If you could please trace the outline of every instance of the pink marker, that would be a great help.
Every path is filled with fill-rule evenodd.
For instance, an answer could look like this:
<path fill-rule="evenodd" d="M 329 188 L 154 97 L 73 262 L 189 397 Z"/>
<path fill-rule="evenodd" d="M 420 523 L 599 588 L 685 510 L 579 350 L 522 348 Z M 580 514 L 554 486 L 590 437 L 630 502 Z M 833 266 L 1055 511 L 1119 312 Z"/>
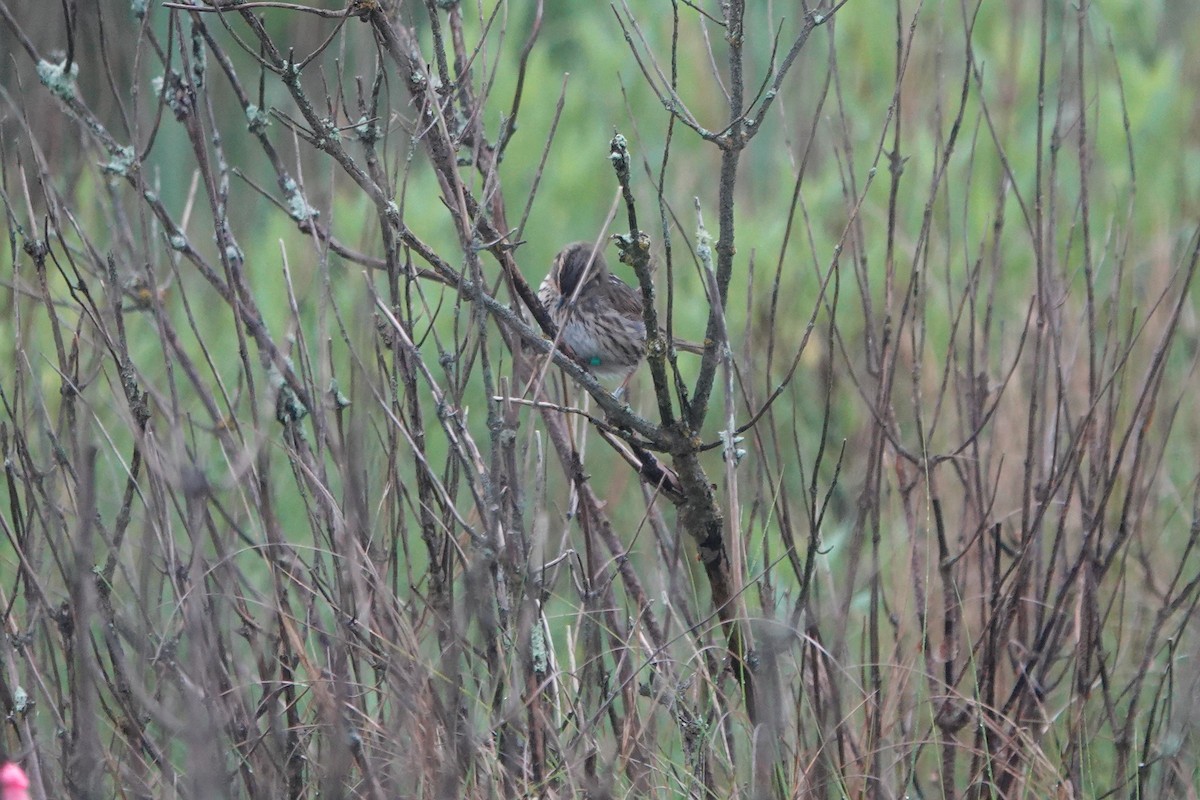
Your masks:
<path fill-rule="evenodd" d="M 30 782 L 24 770 L 16 764 L 9 762 L 0 767 L 0 800 L 29 800 L 28 790 Z"/>

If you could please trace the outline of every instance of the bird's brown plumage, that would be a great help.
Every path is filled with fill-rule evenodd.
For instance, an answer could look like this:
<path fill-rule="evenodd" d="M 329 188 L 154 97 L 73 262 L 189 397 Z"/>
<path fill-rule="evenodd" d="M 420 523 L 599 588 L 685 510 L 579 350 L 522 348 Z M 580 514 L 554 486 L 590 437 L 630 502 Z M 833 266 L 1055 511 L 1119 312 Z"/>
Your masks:
<path fill-rule="evenodd" d="M 646 339 L 641 296 L 636 290 L 611 273 L 602 255 L 588 242 L 577 242 L 566 246 L 556 257 L 550 270 L 537 293 L 560 331 L 560 341 L 578 362 L 600 378 L 629 377 L 644 355 Z"/>

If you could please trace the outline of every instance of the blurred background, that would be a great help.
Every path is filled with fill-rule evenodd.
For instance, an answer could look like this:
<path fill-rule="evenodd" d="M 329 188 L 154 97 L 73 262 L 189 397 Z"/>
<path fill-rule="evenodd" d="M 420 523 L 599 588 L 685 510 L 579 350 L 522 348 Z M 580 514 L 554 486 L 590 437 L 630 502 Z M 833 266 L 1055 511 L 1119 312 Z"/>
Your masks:
<path fill-rule="evenodd" d="M 790 630 L 777 665 L 783 736 L 798 764 L 827 751 L 832 730 L 813 700 L 844 680 L 842 718 L 862 736 L 862 752 L 842 744 L 825 791 L 863 797 L 984 790 L 970 758 L 948 767 L 923 743 L 943 734 L 977 755 L 992 729 L 1029 746 L 1021 786 L 1072 796 L 1171 796 L 1194 779 L 1195 593 L 1200 426 L 1194 391 L 1198 339 L 1195 293 L 1186 277 L 1200 206 L 1200 5 L 1174 1 L 904 3 L 847 3 L 813 29 L 741 157 L 736 180 L 736 267 L 726 304 L 737 385 L 729 404 L 740 426 L 781 389 L 761 427 L 742 431 L 744 459 L 733 472 L 714 448 L 705 461 L 743 561 L 747 617 Z M 393 429 L 405 396 L 387 367 L 373 291 L 396 302 L 398 279 L 328 249 L 301 223 L 310 211 L 342 246 L 373 260 L 385 256 L 377 203 L 332 159 L 293 130 L 302 113 L 282 80 L 259 66 L 261 40 L 235 13 L 198 15 L 220 58 L 189 17 L 151 2 L 3 0 L 0 40 L 0 154 L 7 235 L 0 244 L 0 379 L 6 418 L 0 438 L 11 476 L 0 552 L 9 632 L 40 643 L 42 656 L 4 650 L 10 685 L 66 708 L 75 682 L 48 610 L 80 597 L 70 555 L 119 567 L 108 610 L 159 643 L 190 647 L 182 590 L 164 588 L 175 560 L 237 565 L 239 588 L 212 586 L 221 625 L 271 628 L 281 608 L 277 573 L 257 553 L 280 530 L 308 571 L 337 570 L 324 515 L 353 514 L 413 635 L 405 654 L 428 669 L 449 650 L 427 620 L 432 556 L 414 532 L 422 513 L 410 495 L 419 471 Z M 728 126 L 730 75 L 721 4 L 629 0 L 619 3 L 389 3 L 391 15 L 419 36 L 421 60 L 437 72 L 431 12 L 460 20 L 477 120 L 492 144 L 505 128 L 521 80 L 518 123 L 493 177 L 481 175 L 467 150 L 457 153 L 470 192 L 503 199 L 523 276 L 536 288 L 564 243 L 628 230 L 608 152 L 615 131 L 628 138 L 641 226 L 651 237 L 661 311 L 679 336 L 702 342 L 710 310 L 696 253 L 700 222 L 717 239 L 721 151 L 670 114 L 652 87 L 670 80 L 698 126 L 715 133 Z M 427 124 L 368 22 L 266 7 L 255 10 L 268 37 L 306 63 L 299 82 L 356 159 L 363 124 L 379 125 L 378 155 L 405 227 L 464 275 L 472 262 L 422 140 Z M 682 672 L 706 675 L 679 693 L 722 680 L 708 584 L 665 501 L 649 502 L 626 463 L 579 423 L 574 440 L 625 552 L 641 575 Z M 490 470 L 488 396 L 475 353 L 475 311 L 452 287 L 426 280 L 411 318 L 418 351 L 440 385 L 418 390 L 427 408 L 453 407 Z M 445 520 L 462 560 L 453 578 L 470 700 L 461 703 L 482 752 L 504 716 L 485 663 L 475 547 L 466 530 L 480 521 L 466 459 L 428 411 L 428 458 L 462 521 Z M 301 369 L 342 449 L 276 425 L 279 377 L 258 360 L 228 299 L 181 252 L 222 265 L 205 176 L 218 177 L 248 288 L 268 334 Z M 532 574 L 582 548 L 576 494 L 550 453 L 537 414 L 523 408 L 515 434 Z M 762 104 L 768 78 L 816 12 L 792 3 L 752 2 L 745 11 L 746 99 Z M 624 698 L 664 727 L 651 732 L 665 775 L 676 766 L 716 796 L 763 784 L 708 731 L 717 764 L 702 768 L 658 704 Z M 588 647 L 577 640 L 585 596 L 566 567 L 541 576 L 539 614 L 562 669 Z M 152 443 L 137 431 L 100 318 L 112 314 L 105 292 L 120 296 L 132 373 L 149 397 Z M 205 122 L 203 155 L 160 91 L 168 68 L 188 75 Z M 320 635 L 340 639 L 348 607 L 315 590 L 295 615 Z M 138 534 L 123 546 L 101 536 L 83 554 L 71 521 L 81 508 Z M 394 697 L 380 687 L 360 708 L 399 742 L 425 735 L 392 717 Z M 76 705 L 30 740 L 29 721 L 8 726 L 9 752 L 43 746 L 53 730 L 78 732 Z M 973 725 L 939 727 L 940 691 L 963 698 Z M 924 593 L 952 563 L 958 617 Z M 79 67 L 66 108 L 44 68 L 67 60 Z M 649 374 L 641 369 L 627 396 L 634 410 L 655 419 Z M 95 446 L 93 507 L 81 501 L 77 454 Z M 186 501 L 193 470 L 204 485 L 206 542 Z M 803 677 L 815 642 L 839 665 L 833 677 Z M 332 514 L 303 474 L 311 463 L 328 465 Z M 722 391 L 698 437 L 715 444 L 727 425 Z M 282 726 L 319 742 L 320 702 L 304 700 L 313 715 Z M 972 661 L 991 654 L 1001 690 L 972 681 Z M 499 377 L 511 374 L 509 350 L 494 335 L 485 346 Z M 1005 592 L 1014 594 L 1004 639 L 986 646 Z M 619 618 L 640 614 L 630 586 L 613 579 Z M 131 479 L 133 449 L 152 450 L 146 469 L 164 480 Z M 27 244 L 38 239 L 58 258 L 39 274 Z M 34 564 L 25 536 L 42 525 L 50 546 Z M 619 735 L 604 731 L 603 758 L 624 766 Z M 800 766 L 775 781 L 780 797 L 805 785 Z M 398 755 L 389 786 L 417 793 Z M 381 113 L 372 121 L 359 112 L 377 79 Z M 185 740 L 156 717 L 163 753 Z M 170 683 L 143 651 L 146 687 Z M 204 365 L 202 376 L 180 375 L 180 351 Z M 945 662 L 956 668 L 951 691 L 931 678 Z M 690 385 L 700 360 L 682 354 L 679 371 Z M 487 285 L 504 286 L 495 261 L 483 259 Z M 642 785 L 630 770 L 618 774 L 615 793 Z M 224 71 L 233 70 L 254 109 L 247 111 Z M 119 740 L 120 714 L 94 712 Z M 586 406 L 582 390 L 558 391 L 564 404 Z M 181 690 L 163 705 L 184 714 L 188 693 Z M 888 772 L 887 790 L 855 776 Z M 297 685 L 325 673 L 297 664 Z M 1036 701 L 998 708 L 1025 688 Z M 85 384 L 64 391 L 64 364 Z M 170 347 L 160 317 L 180 326 Z M 735 730 L 753 730 L 734 703 Z M 222 437 L 241 423 L 239 450 Z M 462 781 L 482 796 L 487 776 Z M 891 766 L 862 767 L 874 751 Z M 538 28 L 523 74 L 522 49 Z M 250 636 L 245 651 L 270 658 Z"/>

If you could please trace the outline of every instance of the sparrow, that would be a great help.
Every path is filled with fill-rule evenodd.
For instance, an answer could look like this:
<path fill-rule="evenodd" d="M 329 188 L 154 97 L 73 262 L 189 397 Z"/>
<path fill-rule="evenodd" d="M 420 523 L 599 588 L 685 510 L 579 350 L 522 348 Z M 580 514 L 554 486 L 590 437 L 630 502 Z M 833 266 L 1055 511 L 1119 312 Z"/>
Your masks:
<path fill-rule="evenodd" d="M 576 242 L 566 246 L 555 258 L 550 271 L 539 288 L 538 296 L 559 330 L 560 343 L 575 360 L 600 379 L 619 378 L 625 385 L 646 353 L 646 334 L 641 293 L 610 272 L 602 254 L 589 242 Z M 698 346 L 676 341 L 677 347 L 695 352 L 703 352 Z"/>
<path fill-rule="evenodd" d="M 558 328 L 561 343 L 573 358 L 597 377 L 628 379 L 645 354 L 646 334 L 640 293 L 610 272 L 602 255 L 588 242 L 575 242 L 567 246 L 556 255 L 550 271 L 539 288 L 538 296 Z"/>

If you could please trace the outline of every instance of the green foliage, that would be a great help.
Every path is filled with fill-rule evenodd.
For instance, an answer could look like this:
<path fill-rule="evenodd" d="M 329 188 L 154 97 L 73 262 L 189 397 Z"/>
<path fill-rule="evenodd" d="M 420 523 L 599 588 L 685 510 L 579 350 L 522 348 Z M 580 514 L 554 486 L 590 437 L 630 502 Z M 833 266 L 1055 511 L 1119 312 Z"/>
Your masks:
<path fill-rule="evenodd" d="M 1179 287 L 1200 197 L 1198 12 L 1181 4 L 1114 1 L 1076 5 L 982 3 L 977 12 L 944 2 L 844 9 L 813 34 L 738 166 L 734 276 L 724 308 L 739 376 L 731 403 L 739 426 L 773 403 L 744 436 L 736 470 L 713 447 L 703 461 L 744 564 L 740 596 L 765 677 L 775 668 L 786 758 L 828 770 L 828 795 L 865 793 L 860 776 L 886 771 L 897 793 L 929 793 L 941 735 L 967 752 L 937 791 L 966 786 L 970 747 L 1015 757 L 1028 795 L 1083 777 L 1077 797 L 1128 791 L 1146 755 L 1192 773 L 1163 693 L 1196 645 L 1186 587 L 1196 574 L 1196 300 Z M 48 610 L 78 593 L 80 564 L 120 563 L 108 578 L 116 615 L 145 638 L 143 651 L 123 636 L 137 681 L 164 689 L 173 715 L 195 700 L 168 677 L 207 658 L 190 603 L 202 591 L 226 638 L 231 704 L 261 702 L 244 735 L 267 737 L 286 687 L 300 687 L 284 729 L 323 770 L 336 709 L 361 715 L 344 729 L 400 753 L 476 748 L 462 785 L 511 791 L 503 731 L 525 723 L 541 694 L 553 694 L 562 758 L 543 779 L 567 793 L 596 748 L 615 765 L 633 737 L 594 720 L 642 717 L 660 783 L 686 794 L 710 768 L 732 793 L 763 779 L 750 759 L 758 723 L 739 702 L 726 639 L 691 538 L 663 497 L 648 506 L 634 472 L 575 416 L 571 435 L 621 551 L 606 551 L 550 446 L 539 413 L 522 406 L 515 427 L 498 430 L 482 364 L 507 380 L 514 370 L 496 319 L 451 286 L 365 267 L 314 234 L 314 226 L 368 260 L 384 257 L 377 203 L 307 136 L 284 80 L 258 77 L 260 52 L 234 45 L 210 23 L 250 95 L 246 109 L 208 56 L 200 106 L 218 109 L 198 148 L 182 120 L 189 106 L 154 78 L 168 73 L 133 35 L 116 42 L 135 88 L 127 107 L 95 114 L 122 144 L 107 150 L 64 100 L 100 98 L 100 51 L 84 34 L 71 72 L 52 59 L 29 64 L 51 97 L 41 108 L 5 80 L 8 108 L 29 122 L 4 121 L 6 237 L 0 330 L 7 494 L 0 561 L 19 579 L 4 588 L 14 628 L 37 628 L 56 687 L 76 680 L 66 642 L 99 652 L 109 633 L 93 619 L 90 642 L 49 629 Z M 678 96 L 705 130 L 725 129 L 730 78 L 724 33 L 685 4 L 630 2 L 641 30 L 626 37 L 609 5 L 549 2 L 522 80 L 518 123 L 497 170 L 517 264 L 535 290 L 564 243 L 628 231 L 607 151 L 615 130 L 629 139 L 639 226 L 652 237 L 660 308 L 681 337 L 702 341 L 710 317 L 696 229 L 720 236 L 720 151 L 671 115 L 647 83 L 667 74 L 678 13 Z M 457 137 L 469 123 L 451 101 L 440 120 L 423 115 L 365 24 L 350 19 L 298 80 L 315 97 L 335 86 L 316 139 L 337 140 L 361 167 L 373 147 L 404 225 L 452 268 L 515 305 L 477 227 L 456 227 L 457 201 L 416 133 L 444 124 Z M 484 136 L 496 144 L 508 124 L 535 4 L 481 4 L 463 13 L 463 33 Z M 789 5 L 748 3 L 746 79 L 751 100 L 803 21 Z M 322 45 L 337 21 L 263 9 L 267 34 L 293 46 L 297 63 Z M 504 502 L 522 514 L 532 551 L 515 568 L 480 518 Z M 148 435 L 131 412 L 110 331 L 121 317 L 131 374 L 151 409 Z M 1031 655 L 1039 634 L 1085 638 L 1086 611 L 1097 612 L 1096 649 Z M 378 305 L 407 324 L 422 367 L 415 392 L 400 380 L 407 353 Z M 495 184 L 461 144 L 458 175 L 473 198 L 488 198 Z M 146 725 L 174 764 L 189 757 L 164 714 Z M 970 707 L 970 726 L 941 729 L 939 689 Z M 430 526 L 420 482 L 425 467 L 446 493 L 443 514 Z M 405 8 L 401 22 L 420 27 L 422 60 L 435 63 L 434 33 L 419 8 Z M 644 367 L 628 392 L 631 406 L 652 418 L 656 403 Z M 1029 669 L 1040 675 L 1036 701 L 998 710 Z M 721 389 L 697 441 L 728 440 Z M 86 511 L 105 535 L 126 516 L 127 544 L 80 536 Z M 954 656 L 942 639 L 944 598 L 963 615 Z M 132 12 L 165 42 L 169 14 L 134 2 Z M 435 572 L 449 562 L 451 616 L 439 618 Z M 644 615 L 663 621 L 669 646 L 642 647 Z M 379 119 L 357 105 L 384 64 Z M 26 251 L 55 219 L 43 275 Z M 983 665 L 1000 611 L 1021 617 Z M 52 542 L 29 576 L 26 529 Z M 237 245 L 218 246 L 213 207 L 225 211 Z M 680 376 L 694 387 L 700 360 L 680 354 Z M 121 666 L 116 646 L 94 662 L 107 677 Z M 991 668 L 1003 684 L 987 699 L 976 679 Z M 520 481 L 497 466 L 512 441 Z M 243 268 L 245 296 L 216 289 Z M 846 694 L 835 726 L 829 720 L 831 686 Z M 646 606 L 620 570 L 628 564 L 644 583 Z M 660 658 L 686 677 L 663 689 Z M 574 387 L 563 401 L 604 416 Z M 939 685 L 943 662 L 960 670 L 952 690 Z M 1118 721 L 1141 703 L 1130 742 Z M 618 792 L 634 793 L 634 778 L 612 769 Z M 253 757 L 230 746 L 231 775 Z M 95 508 L 85 505 L 82 475 L 94 480 Z M 110 709 L 134 702 L 104 686 Z M 911 43 L 898 81 L 897 39 Z M 214 266 L 215 280 L 194 268 L 193 253 Z M 812 541 L 812 582 L 798 570 Z M 75 458 L 98 446 L 94 473 Z M 259 321 L 279 359 L 253 338 Z M 1026 568 L 1037 575 L 1004 605 Z M 448 715 L 417 703 L 453 699 Z M 233 20 L 230 30 L 253 42 L 249 24 Z M 303 404 L 285 375 L 312 391 Z M 887 718 L 880 741 L 863 731 Z M 421 446 L 409 403 L 420 406 Z M 19 692 L 35 692 L 23 666 Z"/>

